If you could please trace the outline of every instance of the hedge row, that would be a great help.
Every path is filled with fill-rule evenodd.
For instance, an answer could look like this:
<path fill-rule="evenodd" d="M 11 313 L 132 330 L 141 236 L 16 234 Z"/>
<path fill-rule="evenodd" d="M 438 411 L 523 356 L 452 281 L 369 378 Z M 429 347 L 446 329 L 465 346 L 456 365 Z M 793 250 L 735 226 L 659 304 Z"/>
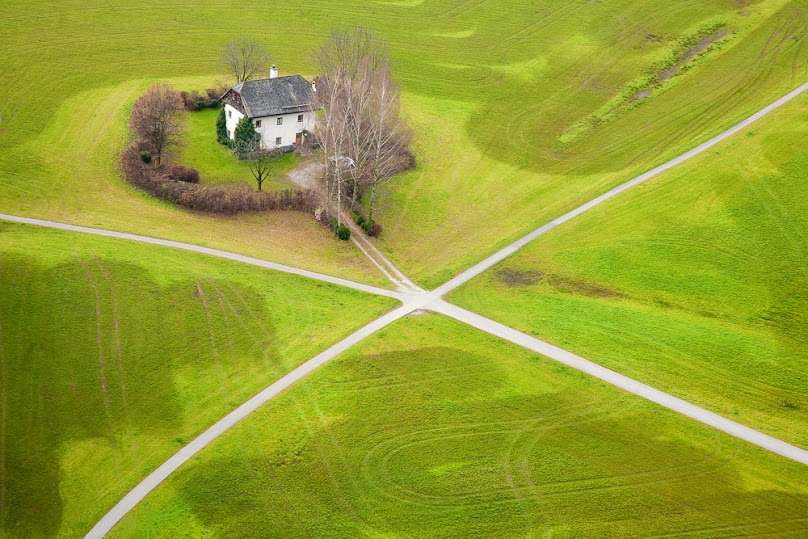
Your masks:
<path fill-rule="evenodd" d="M 289 190 L 269 192 L 257 191 L 246 185 L 227 185 L 207 187 L 192 182 L 198 181 L 198 172 L 194 169 L 182 167 L 154 167 L 144 162 L 140 152 L 146 149 L 140 141 L 134 141 L 123 152 L 121 162 L 124 176 L 129 183 L 160 199 L 191 209 L 204 212 L 229 215 L 248 211 L 291 210 L 307 212 L 314 212 L 318 205 L 315 194 L 309 190 Z"/>

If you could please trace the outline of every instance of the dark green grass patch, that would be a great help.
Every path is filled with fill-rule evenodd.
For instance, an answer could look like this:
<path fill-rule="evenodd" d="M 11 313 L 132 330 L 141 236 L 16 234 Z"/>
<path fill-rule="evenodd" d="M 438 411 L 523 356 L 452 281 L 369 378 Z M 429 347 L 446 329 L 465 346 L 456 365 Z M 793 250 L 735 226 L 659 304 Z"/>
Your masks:
<path fill-rule="evenodd" d="M 808 448 L 808 181 L 808 99 L 801 97 L 747 132 L 659 178 L 581 216 L 540 239 L 498 267 L 453 293 L 452 299 L 466 307 L 550 341 L 601 364 L 772 435 Z M 515 286 L 510 275 L 541 275 L 533 282 Z"/>
<path fill-rule="evenodd" d="M 301 279 L 178 251 L 17 225 L 0 224 L 0 485 L 0 533 L 15 537 L 32 536 L 81 535 L 135 483 L 197 434 L 284 373 L 384 310 L 390 302 Z"/>
<path fill-rule="evenodd" d="M 286 537 L 647 537 L 672 535 L 710 538 L 748 535 L 797 538 L 808 530 L 807 468 L 768 453 L 530 353 L 433 314 L 401 320 L 289 390 L 204 451 L 154 492 L 113 531 L 116 537 L 192 535 Z"/>

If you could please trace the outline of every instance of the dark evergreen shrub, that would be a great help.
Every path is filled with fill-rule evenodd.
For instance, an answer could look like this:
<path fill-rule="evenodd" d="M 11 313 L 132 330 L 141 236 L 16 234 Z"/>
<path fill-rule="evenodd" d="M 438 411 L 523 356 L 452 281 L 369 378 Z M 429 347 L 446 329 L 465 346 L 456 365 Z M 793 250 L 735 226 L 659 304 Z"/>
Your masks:
<path fill-rule="evenodd" d="M 343 241 L 350 239 L 351 233 L 348 227 L 344 225 L 341 225 L 337 228 L 336 233 L 338 238 Z"/>

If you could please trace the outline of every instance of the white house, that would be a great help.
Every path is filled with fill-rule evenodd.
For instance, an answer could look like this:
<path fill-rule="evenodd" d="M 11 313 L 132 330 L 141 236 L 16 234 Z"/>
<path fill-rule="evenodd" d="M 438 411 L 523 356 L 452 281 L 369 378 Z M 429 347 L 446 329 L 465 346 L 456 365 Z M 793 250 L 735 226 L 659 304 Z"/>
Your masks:
<path fill-rule="evenodd" d="M 270 74 L 270 78 L 244 81 L 230 88 L 222 97 L 226 118 L 227 135 L 233 140 L 237 124 L 245 116 L 250 119 L 261 137 L 262 147 L 266 149 L 284 148 L 291 149 L 302 143 L 305 136 L 314 132 L 316 112 L 313 84 L 299 75 L 279 77 L 277 68 L 273 65 Z"/>

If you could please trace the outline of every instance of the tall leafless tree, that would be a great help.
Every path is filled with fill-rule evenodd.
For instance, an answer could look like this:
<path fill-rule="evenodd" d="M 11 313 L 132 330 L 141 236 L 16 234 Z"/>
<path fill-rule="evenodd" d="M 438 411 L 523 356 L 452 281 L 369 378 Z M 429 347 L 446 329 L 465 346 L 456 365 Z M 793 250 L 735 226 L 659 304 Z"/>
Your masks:
<path fill-rule="evenodd" d="M 160 166 L 164 153 L 170 148 L 182 145 L 183 124 L 182 117 L 183 103 L 179 93 L 167 84 L 154 84 L 136 102 L 132 111 L 129 122 L 130 129 L 143 141 L 148 144 L 156 155 L 155 164 Z"/>
<path fill-rule="evenodd" d="M 412 141 L 412 131 L 400 115 L 400 93 L 398 85 L 391 75 L 389 66 L 383 64 L 375 73 L 371 81 L 372 92 L 362 131 L 365 135 L 360 139 L 362 164 L 358 182 L 363 189 L 369 191 L 370 198 L 368 202 L 369 211 L 368 220 L 373 223 L 373 213 L 376 208 L 378 188 L 387 180 L 397 173 L 407 169 L 412 158 L 409 148 Z"/>
<path fill-rule="evenodd" d="M 317 100 L 323 111 L 318 120 L 318 136 L 323 150 L 322 157 L 326 181 L 326 192 L 336 205 L 337 218 L 340 223 L 343 199 L 355 202 L 364 190 L 370 190 L 371 198 L 375 199 L 377 186 L 401 169 L 412 137 L 400 114 L 400 93 L 392 75 L 389 59 L 383 42 L 366 29 L 358 28 L 333 33 L 329 40 L 317 51 L 315 58 L 321 74 L 317 81 Z M 371 217 L 375 201 L 371 199 Z"/>
<path fill-rule="evenodd" d="M 258 75 L 268 73 L 271 57 L 268 51 L 260 46 L 255 40 L 246 36 L 243 36 L 226 44 L 222 56 L 222 61 L 235 78 L 237 83 L 252 79 Z"/>

